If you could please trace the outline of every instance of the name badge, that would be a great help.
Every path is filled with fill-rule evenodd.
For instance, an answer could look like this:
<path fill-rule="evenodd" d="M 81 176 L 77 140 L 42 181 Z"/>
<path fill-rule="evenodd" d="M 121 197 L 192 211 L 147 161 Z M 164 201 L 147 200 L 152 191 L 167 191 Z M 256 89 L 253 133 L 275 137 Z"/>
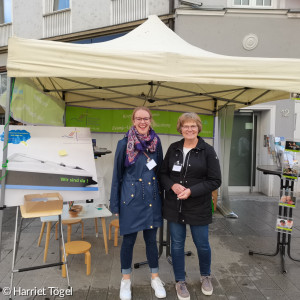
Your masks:
<path fill-rule="evenodd" d="M 179 162 L 178 160 L 173 166 L 172 171 L 179 172 L 181 171 L 182 167 L 182 166 Z"/>
<path fill-rule="evenodd" d="M 157 165 L 155 161 L 153 160 L 155 159 L 151 159 L 146 165 L 149 170 L 151 170 Z"/>

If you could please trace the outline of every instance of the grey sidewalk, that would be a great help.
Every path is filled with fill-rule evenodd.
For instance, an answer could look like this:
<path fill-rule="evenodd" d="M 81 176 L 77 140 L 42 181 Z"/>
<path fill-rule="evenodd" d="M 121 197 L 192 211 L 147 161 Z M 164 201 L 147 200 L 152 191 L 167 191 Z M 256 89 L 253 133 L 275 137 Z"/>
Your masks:
<path fill-rule="evenodd" d="M 247 299 L 296 300 L 300 299 L 300 262 L 295 262 L 286 257 L 287 274 L 281 274 L 280 256 L 271 257 L 255 255 L 249 256 L 249 249 L 264 252 L 274 252 L 276 247 L 277 234 L 274 229 L 278 212 L 278 199 L 264 196 L 260 194 L 245 194 L 231 196 L 232 209 L 240 217 L 236 219 L 227 219 L 218 213 L 215 214 L 213 223 L 210 227 L 210 240 L 212 251 L 212 271 L 214 290 L 214 294 L 210 297 L 202 295 L 199 282 L 199 274 L 197 257 L 189 230 L 187 239 L 186 250 L 192 250 L 192 256 L 186 257 L 187 280 L 192 299 Z M 84 255 L 69 256 L 69 272 L 71 284 L 73 288 L 73 295 L 64 298 L 81 299 L 119 299 L 120 269 L 119 255 L 121 238 L 118 247 L 113 247 L 113 241 L 109 241 L 109 255 L 105 254 L 101 227 L 99 237 L 94 237 L 94 220 L 85 220 L 84 239 L 91 242 L 92 269 L 90 277 L 85 275 Z M 46 296 L 14 296 L 13 299 L 62 299 L 58 296 L 50 296 L 48 287 L 67 288 L 67 280 L 61 277 L 61 271 L 56 267 L 20 273 L 15 274 L 14 285 L 24 289 L 41 288 L 45 287 Z M 27 219 L 24 223 L 16 268 L 42 264 L 43 259 L 44 239 L 40 247 L 36 247 L 41 225 L 40 219 Z M 5 210 L 3 229 L 3 240 L 0 269 L 0 287 L 8 287 L 9 283 L 12 255 L 15 208 L 10 208 Z M 133 300 L 156 299 L 150 285 L 150 276 L 147 265 L 133 271 Z M 173 274 L 171 265 L 167 261 L 164 251 L 160 259 L 160 277 L 166 283 L 167 299 L 176 299 Z M 291 251 L 292 257 L 300 259 L 300 202 L 293 212 L 294 222 Z M 54 237 L 54 228 L 52 228 L 50 245 L 48 254 L 47 263 L 55 262 L 58 258 L 58 243 Z M 139 234 L 134 253 L 134 262 L 145 261 L 145 248 L 142 236 Z M 74 225 L 72 235 L 72 240 L 81 239 L 81 226 Z M 1 292 L 0 299 L 8 299 Z M 106 222 L 108 228 L 111 217 Z"/>

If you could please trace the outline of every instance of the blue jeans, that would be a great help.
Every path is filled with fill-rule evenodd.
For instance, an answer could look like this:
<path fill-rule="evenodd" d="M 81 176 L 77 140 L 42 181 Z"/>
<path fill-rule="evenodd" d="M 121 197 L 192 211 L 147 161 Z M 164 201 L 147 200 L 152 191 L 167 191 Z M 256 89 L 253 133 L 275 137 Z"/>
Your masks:
<path fill-rule="evenodd" d="M 143 235 L 146 246 L 146 254 L 151 273 L 158 273 L 158 252 L 156 240 L 157 228 L 147 229 L 143 231 Z M 121 270 L 122 274 L 130 274 L 132 269 L 131 266 L 132 265 L 133 249 L 136 239 L 138 232 L 133 233 L 124 235 L 120 253 L 121 265 Z"/>
<path fill-rule="evenodd" d="M 182 224 L 171 222 L 169 222 L 171 239 L 171 247 L 172 261 L 175 278 L 176 281 L 185 281 L 185 258 L 184 249 L 186 237 L 186 224 Z M 208 231 L 208 225 L 200 226 L 190 225 L 193 240 L 195 245 L 197 249 L 199 264 L 200 272 L 201 276 L 210 276 L 211 256 L 211 249 L 209 244 Z"/>

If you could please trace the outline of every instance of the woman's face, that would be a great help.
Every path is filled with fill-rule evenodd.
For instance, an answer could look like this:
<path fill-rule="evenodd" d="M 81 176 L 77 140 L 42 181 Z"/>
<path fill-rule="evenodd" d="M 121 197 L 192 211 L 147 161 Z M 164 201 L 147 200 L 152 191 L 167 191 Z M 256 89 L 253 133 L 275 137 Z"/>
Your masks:
<path fill-rule="evenodd" d="M 133 123 L 133 124 L 139 133 L 139 134 L 146 135 L 148 134 L 150 127 L 151 123 L 151 119 L 149 114 L 147 111 L 143 110 L 139 110 L 137 111 L 136 112 L 134 116 Z"/>
<path fill-rule="evenodd" d="M 195 121 L 187 121 L 185 122 L 184 122 L 181 128 L 182 134 L 185 139 L 189 140 L 193 140 L 197 138 L 198 134 L 198 127 Z"/>

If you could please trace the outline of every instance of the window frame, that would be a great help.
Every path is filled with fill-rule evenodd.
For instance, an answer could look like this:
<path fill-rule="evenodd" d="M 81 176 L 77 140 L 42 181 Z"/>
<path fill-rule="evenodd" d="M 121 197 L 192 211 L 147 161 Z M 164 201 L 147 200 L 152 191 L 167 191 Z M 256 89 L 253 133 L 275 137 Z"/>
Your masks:
<path fill-rule="evenodd" d="M 62 11 L 60 10 L 70 9 L 71 1 L 72 0 L 53 0 L 53 12 Z M 61 1 L 68 2 L 68 4 L 67 2 L 68 6 L 65 6 L 61 8 L 59 8 L 59 6 L 61 2 Z"/>
<path fill-rule="evenodd" d="M 256 4 L 256 0 L 249 0 L 249 5 L 238 5 L 234 4 L 234 0 L 228 0 L 227 3 L 228 7 L 233 8 L 243 8 L 260 9 L 273 9 L 277 8 L 277 0 L 271 0 L 271 4 L 270 6 L 262 5 L 258 5 Z"/>
<path fill-rule="evenodd" d="M 0 24 L 7 24 L 12 23 L 12 0 L 0 0 Z M 9 13 L 9 17 L 8 15 Z"/>

